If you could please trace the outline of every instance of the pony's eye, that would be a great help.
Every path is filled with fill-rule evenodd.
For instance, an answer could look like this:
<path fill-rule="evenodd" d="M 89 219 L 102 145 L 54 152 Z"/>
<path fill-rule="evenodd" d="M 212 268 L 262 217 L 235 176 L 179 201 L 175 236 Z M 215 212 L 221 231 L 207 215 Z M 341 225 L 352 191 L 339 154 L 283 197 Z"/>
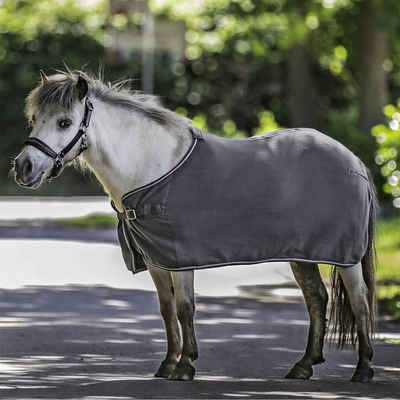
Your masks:
<path fill-rule="evenodd" d="M 57 121 L 58 126 L 62 129 L 65 129 L 69 127 L 72 123 L 73 122 L 69 119 L 61 119 Z"/>
<path fill-rule="evenodd" d="M 34 114 L 33 114 L 30 119 L 29 122 L 29 126 L 33 127 L 36 121 L 36 118 Z"/>

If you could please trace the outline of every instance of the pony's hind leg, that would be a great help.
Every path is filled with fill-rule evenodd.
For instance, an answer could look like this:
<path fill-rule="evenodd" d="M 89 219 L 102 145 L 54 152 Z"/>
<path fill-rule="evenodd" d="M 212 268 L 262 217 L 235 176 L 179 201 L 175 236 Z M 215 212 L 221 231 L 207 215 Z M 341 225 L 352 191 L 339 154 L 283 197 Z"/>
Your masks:
<path fill-rule="evenodd" d="M 328 295 L 324 284 L 321 278 L 317 264 L 295 262 L 290 264 L 295 278 L 303 293 L 310 320 L 308 341 L 305 353 L 301 360 L 297 362 L 286 376 L 286 378 L 293 379 L 308 379 L 312 376 L 313 372 L 312 366 L 324 362 L 323 353 L 323 347 L 326 328 L 326 311 L 328 299 Z"/>
<path fill-rule="evenodd" d="M 192 380 L 195 374 L 195 369 L 190 362 L 198 359 L 198 352 L 193 322 L 195 309 L 194 290 L 194 271 L 182 271 L 180 272 L 171 272 L 174 287 L 178 319 L 181 325 L 182 331 L 183 343 L 182 354 L 178 364 L 169 379 L 180 380 Z"/>
<path fill-rule="evenodd" d="M 160 305 L 160 311 L 163 318 L 167 336 L 167 353 L 165 358 L 154 375 L 157 377 L 169 378 L 174 370 L 178 362 L 181 352 L 181 342 L 180 331 L 177 316 L 173 285 L 170 272 L 147 265 L 148 269 L 156 286 Z"/>
<path fill-rule="evenodd" d="M 355 320 L 357 329 L 359 360 L 355 371 L 351 380 L 355 382 L 370 382 L 373 377 L 373 370 L 371 367 L 371 362 L 373 355 L 373 351 L 370 338 L 370 313 L 368 301 L 368 289 L 363 277 L 362 265 L 359 263 L 351 267 L 343 268 L 337 267 L 341 278 L 345 286 Z"/>

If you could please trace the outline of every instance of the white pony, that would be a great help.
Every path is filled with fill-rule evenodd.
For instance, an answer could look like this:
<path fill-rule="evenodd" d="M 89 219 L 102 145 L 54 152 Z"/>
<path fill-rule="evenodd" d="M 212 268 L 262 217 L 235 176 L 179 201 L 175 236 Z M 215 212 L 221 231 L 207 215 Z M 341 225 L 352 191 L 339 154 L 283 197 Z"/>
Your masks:
<path fill-rule="evenodd" d="M 62 72 L 47 77 L 42 73 L 41 83 L 28 95 L 26 113 L 34 128 L 24 148 L 15 160 L 15 178 L 17 183 L 25 188 L 38 189 L 42 183 L 59 175 L 65 166 L 76 160 L 90 169 L 101 183 L 120 214 L 124 213 L 122 198 L 124 194 L 156 180 L 170 171 L 178 164 L 189 150 L 193 140 L 189 127 L 189 121 L 162 107 L 154 97 L 131 92 L 120 85 L 108 85 L 81 72 L 67 73 Z M 330 322 L 341 346 L 348 342 L 355 343 L 358 338 L 359 360 L 352 381 L 369 382 L 373 376 L 371 361 L 373 353 L 370 339 L 374 320 L 374 271 L 372 250 L 373 230 L 373 217 L 371 217 L 368 249 L 361 262 L 349 268 L 335 267 L 333 275 L 333 293 Z M 190 270 L 173 272 L 156 267 L 149 263 L 147 267 L 156 286 L 167 335 L 167 353 L 155 376 L 178 380 L 191 380 L 196 373 L 192 363 L 198 356 L 193 322 L 195 305 L 194 300 L 194 271 Z M 328 294 L 320 276 L 316 262 L 306 264 L 298 260 L 290 262 L 294 275 L 303 293 L 310 316 L 310 324 L 307 348 L 304 355 L 288 373 L 287 378 L 308 379 L 313 375 L 312 366 L 324 361 L 322 352 L 326 328 L 325 318 L 328 299 Z"/>

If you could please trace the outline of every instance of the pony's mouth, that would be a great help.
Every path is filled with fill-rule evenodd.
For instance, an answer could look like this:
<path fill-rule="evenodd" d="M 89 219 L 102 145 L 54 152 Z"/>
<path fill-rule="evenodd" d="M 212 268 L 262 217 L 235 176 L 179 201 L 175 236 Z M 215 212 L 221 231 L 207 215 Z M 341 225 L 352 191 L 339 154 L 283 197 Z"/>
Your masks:
<path fill-rule="evenodd" d="M 44 176 L 44 171 L 39 174 L 34 179 L 29 182 L 25 182 L 16 179 L 17 183 L 21 186 L 25 188 L 32 189 L 36 189 L 41 185 L 43 176 Z"/>

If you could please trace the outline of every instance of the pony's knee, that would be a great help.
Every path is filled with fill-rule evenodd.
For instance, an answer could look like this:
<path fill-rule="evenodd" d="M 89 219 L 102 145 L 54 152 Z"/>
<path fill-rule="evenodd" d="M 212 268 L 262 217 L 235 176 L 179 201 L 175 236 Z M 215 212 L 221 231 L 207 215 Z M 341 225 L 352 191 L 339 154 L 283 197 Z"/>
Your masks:
<path fill-rule="evenodd" d="M 322 283 L 323 284 L 319 285 L 318 291 L 323 308 L 326 309 L 329 299 L 328 291 L 327 290 L 324 284 Z"/>
<path fill-rule="evenodd" d="M 193 280 L 193 271 L 186 271 L 184 272 L 175 273 L 172 275 L 175 292 L 175 296 L 177 312 L 178 317 L 180 321 L 191 320 L 193 318 L 195 307 Z"/>
<path fill-rule="evenodd" d="M 176 309 L 174 304 L 173 301 L 166 301 L 164 302 L 160 302 L 160 312 L 163 318 L 165 319 L 169 319 L 174 316 L 176 315 Z"/>
<path fill-rule="evenodd" d="M 195 311 L 195 307 L 194 302 L 190 300 L 185 299 L 177 302 L 177 311 L 178 319 L 181 321 L 189 321 L 193 320 L 194 313 Z"/>
<path fill-rule="evenodd" d="M 307 302 L 307 305 L 310 315 L 315 318 L 321 319 L 325 319 L 325 316 L 329 297 L 327 292 L 325 286 L 323 286 L 314 291 L 311 295 Z"/>

